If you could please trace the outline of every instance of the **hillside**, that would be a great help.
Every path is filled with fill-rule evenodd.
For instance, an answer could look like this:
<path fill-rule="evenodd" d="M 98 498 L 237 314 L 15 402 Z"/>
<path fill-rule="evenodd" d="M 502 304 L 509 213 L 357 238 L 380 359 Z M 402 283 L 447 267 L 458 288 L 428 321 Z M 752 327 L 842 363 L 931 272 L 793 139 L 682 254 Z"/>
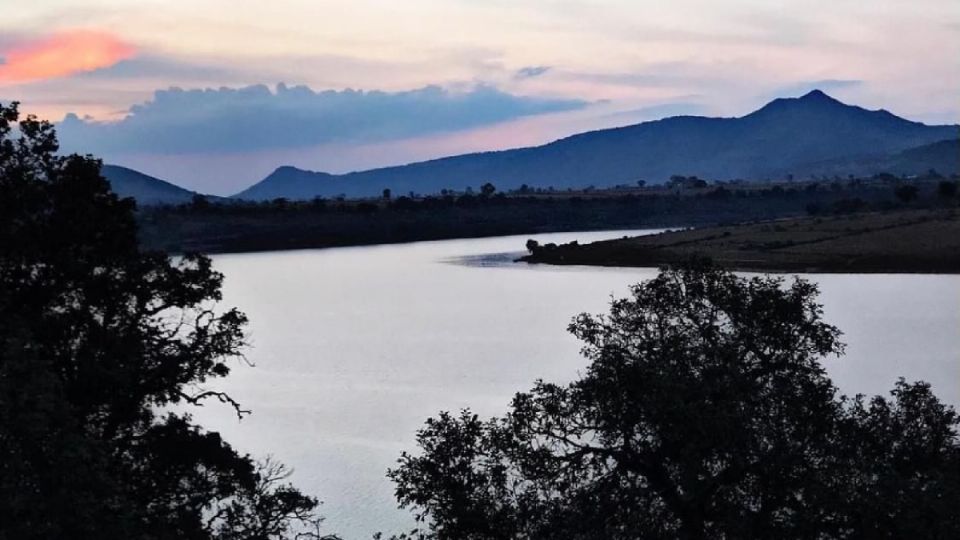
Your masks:
<path fill-rule="evenodd" d="M 125 167 L 113 165 L 103 165 L 101 173 L 109 181 L 114 192 L 123 197 L 133 197 L 139 205 L 176 204 L 191 202 L 196 193 L 162 180 Z"/>
<path fill-rule="evenodd" d="M 923 145 L 880 157 L 874 156 L 835 159 L 810 165 L 811 174 L 822 176 L 839 176 L 846 177 L 850 175 L 871 174 L 883 172 L 901 176 L 921 175 L 933 170 L 948 176 L 960 174 L 960 138 L 954 138 Z"/>
<path fill-rule="evenodd" d="M 898 174 L 917 174 L 916 169 L 927 170 L 933 169 L 943 174 L 960 174 L 960 138 L 942 141 L 903 151 L 891 157 L 886 169 L 889 173 Z"/>
<path fill-rule="evenodd" d="M 930 126 L 900 118 L 884 110 L 872 111 L 839 102 L 818 90 L 797 98 L 777 99 L 747 116 L 732 118 L 683 116 L 576 135 L 537 147 L 462 155 L 406 165 L 338 175 L 305 171 L 291 167 L 281 167 L 257 184 L 233 197 L 260 201 L 280 197 L 302 199 L 317 196 L 377 196 L 385 187 L 400 195 L 407 192 L 434 193 L 444 188 L 459 190 L 489 182 L 504 190 L 526 185 L 560 188 L 616 185 L 638 181 L 661 182 L 675 174 L 694 175 L 714 179 L 803 177 L 823 171 L 826 165 L 860 175 L 882 172 L 881 167 L 900 152 L 960 136 L 960 126 Z M 914 168 L 908 161 L 903 163 L 910 174 L 928 170 Z"/>

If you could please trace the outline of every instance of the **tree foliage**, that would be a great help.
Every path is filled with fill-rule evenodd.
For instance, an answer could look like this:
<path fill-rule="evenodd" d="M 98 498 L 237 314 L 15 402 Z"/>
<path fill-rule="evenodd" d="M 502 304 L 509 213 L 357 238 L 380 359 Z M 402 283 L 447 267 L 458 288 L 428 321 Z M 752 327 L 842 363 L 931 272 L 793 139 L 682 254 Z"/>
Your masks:
<path fill-rule="evenodd" d="M 960 534 L 960 450 L 957 439 L 957 414 L 937 400 L 927 384 L 898 382 L 890 398 L 842 398 L 825 373 L 820 360 L 843 352 L 839 330 L 823 322 L 815 285 L 799 279 L 789 284 L 771 277 L 742 278 L 712 268 L 697 266 L 663 271 L 657 278 L 633 287 L 629 298 L 614 300 L 607 316 L 578 315 L 568 329 L 584 343 L 583 353 L 590 363 L 581 377 L 565 386 L 539 381 L 531 391 L 517 394 L 506 416 L 483 421 L 470 411 L 433 417 L 418 434 L 419 454 L 405 454 L 391 473 L 400 505 L 411 508 L 422 525 L 413 536 L 444 539 L 530 538 L 944 538 Z"/>
<path fill-rule="evenodd" d="M 958 189 L 958 181 L 951 181 L 943 180 L 938 183 L 937 190 L 938 196 L 944 199 L 950 199 L 956 196 Z"/>
<path fill-rule="evenodd" d="M 894 194 L 898 200 L 904 203 L 909 203 L 918 198 L 919 190 L 917 186 L 910 184 L 898 185 L 894 190 Z"/>
<path fill-rule="evenodd" d="M 480 188 L 480 192 L 481 196 L 485 197 L 489 197 L 493 195 L 496 191 L 496 187 L 490 182 L 485 182 Z"/>
<path fill-rule="evenodd" d="M 230 362 L 240 357 L 246 316 L 234 309 L 218 309 L 222 279 L 205 256 L 187 255 L 174 262 L 167 254 L 140 251 L 132 201 L 117 199 L 100 173 L 100 162 L 87 156 L 57 156 L 58 145 L 52 126 L 33 117 L 20 118 L 16 104 L 0 108 L 0 539 L 59 538 L 139 539 L 230 539 L 259 540 L 294 538 L 300 523 L 315 522 L 316 500 L 287 485 L 272 464 L 264 468 L 232 448 L 216 433 L 199 428 L 183 410 L 213 398 L 246 413 L 227 394 L 201 389 L 202 384 L 230 373 Z"/>

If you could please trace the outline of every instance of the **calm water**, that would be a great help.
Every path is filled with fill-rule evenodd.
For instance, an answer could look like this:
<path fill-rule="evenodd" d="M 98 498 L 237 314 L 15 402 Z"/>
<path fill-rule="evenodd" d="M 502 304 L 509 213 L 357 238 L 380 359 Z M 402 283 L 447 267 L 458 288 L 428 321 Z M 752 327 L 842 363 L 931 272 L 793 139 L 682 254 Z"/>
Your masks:
<path fill-rule="evenodd" d="M 239 423 L 229 410 L 211 404 L 196 413 L 198 420 L 221 432 L 241 450 L 260 456 L 270 454 L 295 468 L 293 480 L 301 489 L 321 497 L 329 531 L 348 539 L 369 537 L 376 530 L 396 532 L 410 527 L 408 514 L 397 510 L 385 473 L 404 449 L 412 449 L 415 430 L 435 412 L 469 407 L 485 416 L 503 412 L 514 392 L 528 388 L 535 379 L 570 381 L 584 365 L 577 341 L 565 333 L 566 324 L 577 312 L 604 312 L 610 295 L 625 296 L 629 284 L 654 276 L 654 269 L 563 268 L 506 264 L 508 257 L 474 259 L 477 255 L 521 251 L 528 236 L 521 236 L 368 247 L 216 256 L 216 267 L 226 274 L 225 304 L 238 306 L 250 316 L 251 368 L 238 367 L 222 387 L 255 413 Z M 960 276 L 924 275 L 810 275 L 820 286 L 827 319 L 844 330 L 849 352 L 844 359 L 828 361 L 827 368 L 846 393 L 885 393 L 899 376 L 930 381 L 941 398 L 960 404 Z M 543 242 L 588 241 L 638 232 L 537 234 Z"/>

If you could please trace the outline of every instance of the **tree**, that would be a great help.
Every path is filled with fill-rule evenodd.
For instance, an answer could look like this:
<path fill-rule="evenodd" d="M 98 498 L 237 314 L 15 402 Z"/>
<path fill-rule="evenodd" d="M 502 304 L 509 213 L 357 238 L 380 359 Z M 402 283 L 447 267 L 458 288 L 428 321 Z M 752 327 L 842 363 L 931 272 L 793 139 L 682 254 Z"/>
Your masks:
<path fill-rule="evenodd" d="M 201 211 L 209 209 L 211 205 L 207 197 L 201 194 L 194 194 L 191 200 L 190 206 L 195 210 Z"/>
<path fill-rule="evenodd" d="M 950 199 L 956 196 L 958 189 L 958 182 L 954 181 L 940 181 L 938 184 L 938 194 L 941 198 L 946 199 Z"/>
<path fill-rule="evenodd" d="M 496 187 L 492 183 L 488 182 L 481 185 L 480 192 L 481 196 L 485 197 L 489 197 L 493 195 L 496 191 Z"/>
<path fill-rule="evenodd" d="M 391 191 L 389 188 L 385 188 L 382 192 L 382 197 L 383 199 L 388 201 L 391 199 L 391 195 L 392 195 Z"/>
<path fill-rule="evenodd" d="M 31 116 L 21 119 L 16 104 L 0 108 L 0 538 L 201 539 L 292 539 L 299 523 L 315 523 L 316 500 L 301 493 L 229 446 L 218 434 L 193 425 L 187 412 L 174 412 L 212 400 L 232 406 L 240 417 L 247 413 L 229 395 L 199 386 L 230 373 L 230 362 L 240 357 L 246 316 L 234 309 L 217 308 L 222 279 L 205 256 L 188 254 L 175 263 L 166 254 L 140 251 L 132 199 L 118 199 L 100 173 L 101 162 L 86 156 L 57 157 L 58 144 L 52 126 Z"/>
<path fill-rule="evenodd" d="M 953 510 L 960 501 L 960 468 L 954 411 L 940 404 L 925 385 L 897 384 L 893 402 L 877 398 L 870 403 L 838 397 L 820 362 L 824 357 L 841 354 L 840 331 L 822 321 L 816 286 L 799 279 L 786 286 L 780 278 L 740 278 L 706 266 L 663 271 L 656 279 L 632 287 L 630 298 L 614 300 L 608 316 L 579 315 L 568 329 L 582 341 L 589 366 L 578 380 L 564 386 L 539 381 L 530 392 L 517 394 L 506 416 L 483 421 L 467 410 L 458 415 L 442 413 L 418 432 L 419 455 L 404 454 L 391 472 L 400 506 L 412 508 L 423 526 L 416 532 L 426 538 L 758 538 L 891 537 L 882 530 L 896 521 L 896 531 L 912 531 L 915 537 L 954 537 L 960 530 L 960 521 Z"/>
<path fill-rule="evenodd" d="M 918 197 L 919 189 L 915 185 L 905 184 L 895 187 L 894 193 L 898 200 L 904 203 L 910 203 Z"/>

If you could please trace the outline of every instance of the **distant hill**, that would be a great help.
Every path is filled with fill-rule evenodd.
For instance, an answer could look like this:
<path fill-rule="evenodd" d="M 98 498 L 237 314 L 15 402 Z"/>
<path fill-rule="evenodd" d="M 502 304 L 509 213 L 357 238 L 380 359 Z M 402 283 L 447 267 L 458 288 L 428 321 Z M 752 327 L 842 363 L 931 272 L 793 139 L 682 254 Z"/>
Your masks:
<path fill-rule="evenodd" d="M 807 167 L 809 174 L 821 176 L 839 176 L 872 174 L 882 172 L 894 174 L 899 176 L 924 175 L 933 170 L 943 175 L 960 174 L 960 137 L 931 143 L 885 155 L 861 156 L 837 159 L 811 164 Z"/>
<path fill-rule="evenodd" d="M 853 167 L 849 174 L 870 174 L 881 171 L 876 168 L 901 152 L 960 136 L 960 126 L 930 126 L 900 118 L 884 110 L 872 111 L 842 103 L 817 90 L 800 97 L 777 99 L 751 114 L 737 118 L 680 116 L 618 128 L 583 133 L 536 147 L 461 155 L 412 164 L 337 175 L 280 167 L 260 182 L 233 197 L 256 200 L 283 197 L 297 199 L 344 194 L 348 196 L 377 196 L 386 187 L 397 195 L 409 192 L 434 193 L 444 188 L 460 190 L 490 181 L 500 189 L 511 189 L 523 185 L 560 188 L 625 184 L 641 179 L 653 183 L 662 182 L 676 174 L 722 180 L 740 178 L 750 179 L 781 178 L 789 174 L 799 178 L 822 171 L 826 165 Z"/>
<path fill-rule="evenodd" d="M 345 182 L 336 176 L 322 172 L 307 171 L 290 166 L 281 166 L 257 184 L 233 196 L 233 198 L 255 200 L 268 200 L 282 197 L 290 199 L 309 199 L 318 195 L 329 196 L 343 193 L 351 196 L 358 195 L 376 195 L 376 190 L 368 193 L 366 189 L 345 191 L 337 187 Z"/>
<path fill-rule="evenodd" d="M 885 170 L 894 174 L 921 174 L 932 169 L 944 175 L 960 174 L 960 138 L 959 139 L 945 140 L 911 149 L 893 155 L 889 160 Z"/>
<path fill-rule="evenodd" d="M 176 204 L 190 202 L 197 193 L 180 187 L 168 182 L 125 167 L 113 165 L 104 165 L 101 172 L 110 183 L 113 191 L 122 197 L 133 197 L 139 205 Z"/>

